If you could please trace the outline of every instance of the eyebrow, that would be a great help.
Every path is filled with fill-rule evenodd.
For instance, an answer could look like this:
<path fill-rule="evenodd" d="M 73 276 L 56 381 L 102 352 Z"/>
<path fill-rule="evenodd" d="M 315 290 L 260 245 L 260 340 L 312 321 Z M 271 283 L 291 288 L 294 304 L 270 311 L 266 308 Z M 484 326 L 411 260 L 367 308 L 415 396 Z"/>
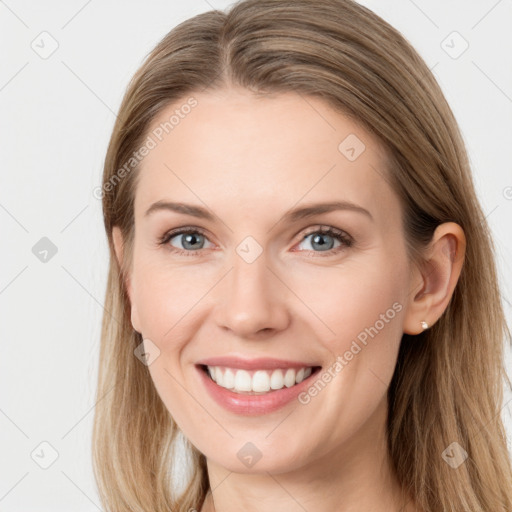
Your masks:
<path fill-rule="evenodd" d="M 350 201 L 335 201 L 324 203 L 315 203 L 302 207 L 287 211 L 283 216 L 282 221 L 291 223 L 320 214 L 338 210 L 347 210 L 361 213 L 367 216 L 370 220 L 374 220 L 370 212 L 364 208 Z M 211 221 L 215 221 L 215 216 L 205 208 L 189 204 L 161 200 L 152 204 L 145 213 L 146 217 L 158 211 L 171 211 Z"/>

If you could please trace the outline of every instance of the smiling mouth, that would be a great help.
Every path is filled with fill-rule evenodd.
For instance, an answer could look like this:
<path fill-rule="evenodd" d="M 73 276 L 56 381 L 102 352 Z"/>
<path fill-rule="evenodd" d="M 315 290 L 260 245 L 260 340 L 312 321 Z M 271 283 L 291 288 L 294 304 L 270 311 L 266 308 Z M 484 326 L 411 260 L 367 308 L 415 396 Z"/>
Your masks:
<path fill-rule="evenodd" d="M 270 370 L 246 370 L 221 366 L 209 366 L 201 364 L 200 367 L 208 376 L 212 380 L 219 386 L 237 394 L 256 395 L 266 394 L 283 389 L 292 387 L 317 374 L 321 368 L 320 366 L 308 366 L 293 368 L 286 368 Z"/>

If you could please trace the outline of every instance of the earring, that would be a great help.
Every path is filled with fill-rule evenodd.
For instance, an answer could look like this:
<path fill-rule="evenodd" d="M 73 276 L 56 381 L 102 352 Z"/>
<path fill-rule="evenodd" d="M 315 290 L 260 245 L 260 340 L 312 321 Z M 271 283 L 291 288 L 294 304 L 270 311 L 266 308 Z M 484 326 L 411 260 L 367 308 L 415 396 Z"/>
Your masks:
<path fill-rule="evenodd" d="M 421 321 L 421 326 L 423 330 L 425 330 L 429 328 L 429 326 L 427 322 L 423 321 Z"/>

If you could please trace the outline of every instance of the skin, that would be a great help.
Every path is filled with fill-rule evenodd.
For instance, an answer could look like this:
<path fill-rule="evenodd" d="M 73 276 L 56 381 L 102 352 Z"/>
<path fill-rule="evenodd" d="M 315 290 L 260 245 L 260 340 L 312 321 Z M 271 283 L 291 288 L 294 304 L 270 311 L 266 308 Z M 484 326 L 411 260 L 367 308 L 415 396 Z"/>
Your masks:
<path fill-rule="evenodd" d="M 398 198 L 385 179 L 385 153 L 377 139 L 319 99 L 288 93 L 260 99 L 243 89 L 233 88 L 193 95 L 199 104 L 144 158 L 135 199 L 135 236 L 133 258 L 126 284 L 130 298 L 132 327 L 157 346 L 161 354 L 148 366 L 156 388 L 166 407 L 191 443 L 206 455 L 211 488 L 201 512 L 334 510 L 339 511 L 419 511 L 401 489 L 391 469 L 386 448 L 387 391 L 394 369 L 402 333 L 420 334 L 422 319 L 432 326 L 447 307 L 461 270 L 465 244 L 463 229 L 451 222 L 439 226 L 425 255 L 430 264 L 427 270 L 414 266 L 407 257 Z M 343 355 L 360 332 L 374 324 L 396 302 L 403 307 L 308 405 L 295 401 L 270 414 L 246 418 L 227 411 L 211 399 L 198 378 L 194 364 L 201 358 L 224 355 L 288 358 L 330 367 L 337 355 Z M 280 221 L 287 210 L 310 203 L 348 200 L 368 210 L 373 218 L 352 210 L 334 211 L 290 223 Z M 214 222 L 167 210 L 144 215 L 149 206 L 160 199 L 207 207 L 216 217 Z M 171 250 L 187 250 L 184 236 L 176 235 L 163 246 L 156 243 L 168 230 L 187 226 L 200 227 L 206 232 L 184 256 Z M 313 241 L 316 227 L 330 226 L 347 232 L 354 242 L 335 253 L 341 242 L 325 234 L 323 239 L 330 251 L 322 251 Z M 356 134 L 366 148 L 355 161 L 349 161 L 337 146 L 350 134 Z M 248 235 L 254 238 L 264 251 L 253 263 L 247 263 L 235 250 Z M 249 441 L 263 454 L 251 469 L 241 463 L 236 453 Z M 151 130 L 171 115 L 185 100 L 169 106 L 154 121 Z M 113 228 L 116 256 L 122 262 L 123 240 L 119 228 Z"/>

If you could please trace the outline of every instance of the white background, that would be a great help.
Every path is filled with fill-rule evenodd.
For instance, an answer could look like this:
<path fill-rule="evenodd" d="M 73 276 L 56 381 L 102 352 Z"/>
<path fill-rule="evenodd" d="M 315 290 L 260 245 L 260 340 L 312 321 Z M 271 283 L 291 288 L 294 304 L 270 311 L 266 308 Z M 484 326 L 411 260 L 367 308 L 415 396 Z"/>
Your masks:
<path fill-rule="evenodd" d="M 138 1 L 86 0 L 36 2 L 10 0 L 0 1 L 0 41 L 3 55 L 0 70 L 0 173 L 0 221 L 3 247 L 0 276 L 1 340 L 0 375 L 0 510 L 5 511 L 101 511 L 91 469 L 90 448 L 100 329 L 108 256 L 99 200 L 94 198 L 91 191 L 101 183 L 102 165 L 115 116 L 128 81 L 152 48 L 173 26 L 194 15 L 215 8 L 224 9 L 232 3 L 224 0 L 164 1 Z M 361 1 L 400 30 L 413 44 L 433 70 L 460 124 L 470 155 L 478 194 L 494 234 L 504 303 L 510 325 L 511 256 L 512 182 L 512 67 L 509 60 L 512 53 L 512 0 L 405 0 L 381 1 Z M 29 455 L 42 441 L 50 442 L 60 456 L 48 469 L 41 469 Z M 457 60 L 448 55 L 440 44 L 455 30 L 470 44 Z M 30 46 L 46 30 L 58 43 L 57 51 L 44 60 Z M 48 237 L 59 250 L 47 263 L 42 263 L 31 250 L 41 237 Z M 511 439 L 512 427 L 511 410 L 506 404 L 502 412 Z M 446 41 L 457 51 L 463 41 L 451 38 Z"/>

